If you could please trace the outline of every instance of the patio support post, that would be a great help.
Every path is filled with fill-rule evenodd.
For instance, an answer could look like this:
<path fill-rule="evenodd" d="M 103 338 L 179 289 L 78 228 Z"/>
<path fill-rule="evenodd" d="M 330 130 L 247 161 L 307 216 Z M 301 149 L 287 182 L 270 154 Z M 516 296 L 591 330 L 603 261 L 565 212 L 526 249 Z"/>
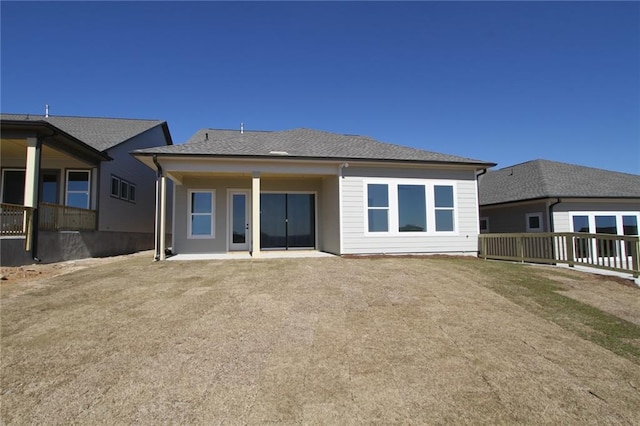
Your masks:
<path fill-rule="evenodd" d="M 40 139 L 35 137 L 31 137 L 27 139 L 27 146 L 25 172 L 24 205 L 33 209 L 32 218 L 31 235 L 26 237 L 28 242 L 26 249 L 32 252 L 32 257 L 37 260 L 37 244 L 38 222 L 39 173 L 41 157 L 41 151 L 42 143 Z"/>
<path fill-rule="evenodd" d="M 251 227 L 252 233 L 251 244 L 253 257 L 260 257 L 260 174 L 254 171 L 252 178 L 252 187 L 251 220 L 252 225 Z"/>

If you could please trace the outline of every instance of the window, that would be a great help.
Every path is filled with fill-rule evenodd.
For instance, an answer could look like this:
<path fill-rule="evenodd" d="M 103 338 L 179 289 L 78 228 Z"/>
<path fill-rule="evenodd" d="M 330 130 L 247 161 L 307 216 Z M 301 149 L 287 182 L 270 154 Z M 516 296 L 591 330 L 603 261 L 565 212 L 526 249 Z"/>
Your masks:
<path fill-rule="evenodd" d="M 480 218 L 480 233 L 489 232 L 489 218 L 487 217 L 484 217 Z"/>
<path fill-rule="evenodd" d="M 431 235 L 457 232 L 457 206 L 455 185 L 443 180 L 433 181 L 425 179 L 391 179 L 372 178 L 363 184 L 363 195 L 366 202 L 364 209 L 364 233 L 372 236 L 384 234 L 390 236 L 405 236 L 411 238 L 423 235 Z"/>
<path fill-rule="evenodd" d="M 136 185 L 126 180 L 112 174 L 111 179 L 111 196 L 125 201 L 136 202 Z"/>
<path fill-rule="evenodd" d="M 425 185 L 398 185 L 398 198 L 399 232 L 422 232 L 426 231 L 426 210 Z"/>
<path fill-rule="evenodd" d="M 22 205 L 24 204 L 25 175 L 25 170 L 12 170 L 4 169 L 2 176 L 2 202 L 11 204 Z"/>
<path fill-rule="evenodd" d="M 120 180 L 118 177 L 112 176 L 111 179 L 111 196 L 118 197 L 119 199 L 120 189 Z"/>
<path fill-rule="evenodd" d="M 367 199 L 368 197 L 368 228 L 369 232 L 388 232 L 389 228 L 388 223 L 389 202 L 388 189 L 388 184 L 368 184 Z"/>
<path fill-rule="evenodd" d="M 90 171 L 68 170 L 67 173 L 66 200 L 66 205 L 68 206 L 89 209 L 90 205 Z"/>
<path fill-rule="evenodd" d="M 542 232 L 542 213 L 530 213 L 526 214 L 526 232 Z"/>
<path fill-rule="evenodd" d="M 189 190 L 189 220 L 188 225 L 190 238 L 214 238 L 214 209 L 215 191 L 211 190 Z"/>
<path fill-rule="evenodd" d="M 454 231 L 454 203 L 453 186 L 448 186 L 436 185 L 434 188 L 436 231 Z"/>
<path fill-rule="evenodd" d="M 129 196 L 129 185 L 127 181 L 121 180 L 120 185 L 120 198 L 124 200 L 128 200 Z"/>

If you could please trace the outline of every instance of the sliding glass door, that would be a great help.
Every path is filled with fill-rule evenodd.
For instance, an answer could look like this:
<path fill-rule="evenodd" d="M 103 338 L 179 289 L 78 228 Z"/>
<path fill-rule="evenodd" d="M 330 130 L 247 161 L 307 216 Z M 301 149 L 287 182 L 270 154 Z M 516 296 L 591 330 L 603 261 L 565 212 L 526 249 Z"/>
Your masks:
<path fill-rule="evenodd" d="M 260 243 L 261 249 L 280 249 L 315 248 L 315 199 L 314 194 L 282 193 L 262 193 L 261 198 L 261 216 L 260 220 L 261 232 L 261 239 Z"/>

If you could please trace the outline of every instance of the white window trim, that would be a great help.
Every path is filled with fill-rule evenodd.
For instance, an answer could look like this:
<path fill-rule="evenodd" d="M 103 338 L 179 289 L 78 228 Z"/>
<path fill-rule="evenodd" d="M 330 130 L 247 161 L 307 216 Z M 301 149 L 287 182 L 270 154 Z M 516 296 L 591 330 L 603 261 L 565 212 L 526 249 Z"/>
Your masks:
<path fill-rule="evenodd" d="M 188 189 L 187 208 L 187 222 L 188 226 L 187 239 L 215 239 L 215 220 L 216 212 L 215 214 L 216 204 L 216 189 L 202 189 L 199 188 L 195 189 Z M 212 195 L 211 200 L 211 214 L 210 212 L 211 220 L 211 234 L 207 235 L 192 235 L 192 218 L 191 205 L 192 193 L 209 193 Z M 195 213 L 195 215 L 209 215 L 209 213 Z"/>
<path fill-rule="evenodd" d="M 365 237 L 408 237 L 412 238 L 416 237 L 435 236 L 455 236 L 459 235 L 459 207 L 457 181 L 447 180 L 417 179 L 391 178 L 368 178 L 363 180 L 363 195 L 364 233 Z M 399 216 L 398 194 L 397 185 L 421 185 L 425 186 L 426 195 L 425 193 L 427 227 L 426 231 L 404 232 L 399 232 Z M 388 219 L 389 223 L 388 232 L 370 232 L 368 220 L 368 184 L 387 184 L 389 193 L 389 202 Z M 435 199 L 434 186 L 449 186 L 453 187 L 453 193 L 454 205 L 453 209 L 454 215 L 454 231 L 436 231 L 435 212 Z"/>
<path fill-rule="evenodd" d="M 543 216 L 543 212 L 537 212 L 533 213 L 527 213 L 525 219 L 526 232 L 542 232 L 544 228 Z M 536 228 L 531 228 L 529 225 L 529 219 L 532 217 L 538 217 L 540 227 Z"/>
<path fill-rule="evenodd" d="M 574 216 L 587 216 L 589 225 L 589 233 L 595 233 L 596 228 L 595 217 L 598 216 L 616 216 L 616 227 L 617 235 L 623 235 L 623 216 L 635 216 L 639 227 L 640 227 L 640 212 L 632 211 L 571 211 L 569 214 L 569 223 L 571 232 L 575 232 L 573 220 Z"/>
<path fill-rule="evenodd" d="M 392 203 L 391 198 L 391 186 L 385 182 L 369 182 L 365 184 L 365 206 L 366 212 L 365 216 L 366 226 L 366 232 L 372 235 L 379 235 L 388 234 L 392 228 L 391 227 L 391 207 Z M 368 184 L 387 185 L 387 206 L 374 206 L 372 207 L 368 205 Z M 387 231 L 369 231 L 369 210 L 383 210 L 387 212 Z M 395 195 L 397 199 L 397 192 Z"/>
<path fill-rule="evenodd" d="M 92 181 L 91 170 L 83 169 L 67 169 L 65 176 L 65 206 L 69 206 L 68 205 L 69 194 L 82 193 L 87 193 L 87 205 L 84 209 L 91 209 L 91 193 Z M 82 172 L 88 174 L 88 187 L 87 191 L 69 191 L 69 174 L 76 172 Z"/>

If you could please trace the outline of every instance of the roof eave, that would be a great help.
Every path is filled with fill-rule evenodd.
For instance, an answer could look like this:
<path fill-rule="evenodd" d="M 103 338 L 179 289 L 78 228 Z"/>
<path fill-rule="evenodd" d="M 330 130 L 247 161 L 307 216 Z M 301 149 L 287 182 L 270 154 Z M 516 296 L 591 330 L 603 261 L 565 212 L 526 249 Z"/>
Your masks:
<path fill-rule="evenodd" d="M 193 153 L 173 153 L 151 152 L 140 152 L 132 151 L 131 155 L 167 157 L 205 157 L 219 159 L 249 159 L 272 160 L 291 160 L 352 162 L 379 163 L 397 163 L 433 165 L 451 165 L 473 167 L 477 170 L 495 167 L 496 163 L 480 162 L 450 161 L 424 160 L 400 159 L 383 159 L 369 158 L 347 157 L 332 157 L 310 156 L 280 155 L 236 155 Z"/>
<path fill-rule="evenodd" d="M 60 141 L 66 152 L 77 155 L 83 156 L 95 161 L 111 161 L 112 159 L 109 155 L 102 151 L 96 149 L 86 143 L 48 122 L 41 120 L 26 121 L 22 120 L 12 120 L 2 119 L 0 124 L 3 129 L 7 128 L 21 130 L 32 130 L 35 134 L 44 138 L 58 136 L 62 137 Z M 48 129 L 51 133 L 43 131 Z"/>

